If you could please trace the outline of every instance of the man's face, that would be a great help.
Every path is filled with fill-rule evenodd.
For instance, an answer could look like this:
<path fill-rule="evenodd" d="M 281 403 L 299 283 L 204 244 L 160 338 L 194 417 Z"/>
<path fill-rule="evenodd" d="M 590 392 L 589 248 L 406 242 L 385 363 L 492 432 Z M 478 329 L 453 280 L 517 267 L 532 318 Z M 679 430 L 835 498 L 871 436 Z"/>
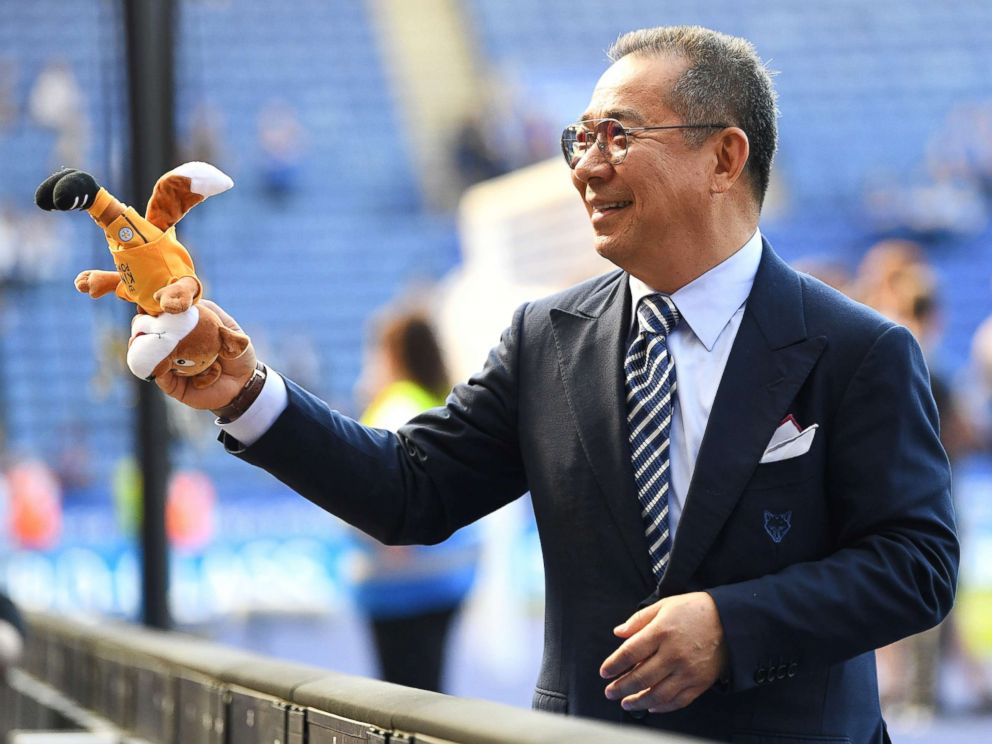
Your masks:
<path fill-rule="evenodd" d="M 596 251 L 604 257 L 631 272 L 649 261 L 664 260 L 667 251 L 677 250 L 681 237 L 690 234 L 710 198 L 709 181 L 714 155 L 705 148 L 690 148 L 684 142 L 682 130 L 657 130 L 636 133 L 628 139 L 628 152 L 622 164 L 611 165 L 597 148 L 590 148 L 572 172 L 573 184 L 583 198 L 594 229 Z M 627 55 L 612 65 L 599 80 L 582 119 L 613 118 L 630 127 L 693 123 L 682 121 L 664 102 L 675 81 L 685 68 L 685 62 L 676 58 Z"/>

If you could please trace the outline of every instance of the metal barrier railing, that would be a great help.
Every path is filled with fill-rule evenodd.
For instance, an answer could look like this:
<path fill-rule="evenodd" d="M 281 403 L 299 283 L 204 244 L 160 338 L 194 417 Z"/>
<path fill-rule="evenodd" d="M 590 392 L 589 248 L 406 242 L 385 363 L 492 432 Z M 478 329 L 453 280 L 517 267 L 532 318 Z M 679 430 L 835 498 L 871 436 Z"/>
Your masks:
<path fill-rule="evenodd" d="M 678 737 L 433 693 L 299 664 L 283 662 L 176 633 L 166 633 L 117 622 L 86 623 L 37 613 L 28 613 L 29 636 L 23 665 L 0 690 L 0 740 L 10 728 L 116 729 L 124 742 L 140 740 L 153 744 L 544 744 L 552 742 L 612 742 L 627 744 L 689 741 Z"/>

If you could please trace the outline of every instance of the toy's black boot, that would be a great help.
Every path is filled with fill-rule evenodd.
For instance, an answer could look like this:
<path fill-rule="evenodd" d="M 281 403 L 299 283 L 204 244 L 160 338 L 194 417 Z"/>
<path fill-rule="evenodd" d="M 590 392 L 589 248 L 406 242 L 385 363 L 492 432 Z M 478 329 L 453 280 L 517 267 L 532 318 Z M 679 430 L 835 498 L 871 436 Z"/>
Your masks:
<path fill-rule="evenodd" d="M 91 206 L 100 188 L 94 178 L 88 173 L 75 169 L 63 169 L 46 179 L 36 190 L 35 199 L 37 206 L 48 211 L 55 210 L 64 211 L 75 210 L 84 210 Z"/>

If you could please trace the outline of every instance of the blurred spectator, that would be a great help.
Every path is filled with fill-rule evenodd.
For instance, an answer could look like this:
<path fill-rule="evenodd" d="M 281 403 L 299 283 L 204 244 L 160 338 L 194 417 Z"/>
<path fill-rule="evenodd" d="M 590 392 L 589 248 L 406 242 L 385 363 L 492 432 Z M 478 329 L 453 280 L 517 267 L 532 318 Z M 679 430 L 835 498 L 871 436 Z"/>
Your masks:
<path fill-rule="evenodd" d="M 962 372 L 959 388 L 981 447 L 985 451 L 992 450 L 992 315 L 983 321 L 976 330 L 972 338 L 970 358 L 968 368 Z"/>
<path fill-rule="evenodd" d="M 855 298 L 896 322 L 903 324 L 909 319 L 910 311 L 905 290 L 906 285 L 901 276 L 906 272 L 924 265 L 924 253 L 919 245 L 910 241 L 893 239 L 879 242 L 868 250 L 860 263 L 852 290 Z"/>
<path fill-rule="evenodd" d="M 908 241 L 888 240 L 872 246 L 862 260 L 854 286 L 857 298 L 910 330 L 917 339 L 926 355 L 930 356 L 939 339 L 939 302 L 936 277 L 919 245 Z M 886 715 L 899 719 L 926 720 L 938 711 L 938 681 L 942 650 L 952 653 L 969 669 L 979 664 L 971 658 L 960 640 L 951 615 L 942 625 L 920 634 L 906 638 L 877 652 L 881 700 Z M 930 361 L 931 386 L 941 422 L 941 441 L 953 465 L 974 447 L 974 437 L 970 423 L 952 395 L 950 387 Z M 980 687 L 976 677 L 972 681 L 978 694 L 988 696 L 987 687 Z"/>
<path fill-rule="evenodd" d="M 93 470 L 94 454 L 89 444 L 89 427 L 80 420 L 75 420 L 68 423 L 61 431 L 61 442 L 58 452 L 55 466 L 56 474 L 61 486 L 64 500 L 70 501 L 87 491 L 93 483 Z"/>
<path fill-rule="evenodd" d="M 928 263 L 921 247 L 915 243 L 901 240 L 886 240 L 875 245 L 865 254 L 852 287 L 854 296 L 892 320 L 903 325 L 911 331 L 921 345 L 930 367 L 932 391 L 940 414 L 942 443 L 952 463 L 973 449 L 975 442 L 972 424 L 952 392 L 949 384 L 933 358 L 934 350 L 938 347 L 941 334 L 941 318 L 937 276 Z"/>
<path fill-rule="evenodd" d="M 556 140 L 560 134 L 543 113 L 531 101 L 521 102 L 516 113 L 523 135 L 521 142 L 522 147 L 516 167 L 523 167 L 557 155 L 558 151 Z"/>
<path fill-rule="evenodd" d="M 223 138 L 224 124 L 223 115 L 220 109 L 206 101 L 201 101 L 195 108 L 192 114 L 189 129 L 180 147 L 183 161 L 197 161 L 215 164 L 224 161 L 223 146 Z"/>
<path fill-rule="evenodd" d="M 18 115 L 18 108 L 15 94 L 18 77 L 18 65 L 14 58 L 0 58 L 0 130 L 8 128 L 16 122 Z"/>
<path fill-rule="evenodd" d="M 960 104 L 951 109 L 940 128 L 932 135 L 927 145 L 927 159 L 928 171 L 937 177 L 972 186 L 987 199 L 992 199 L 992 101 L 985 100 Z"/>
<path fill-rule="evenodd" d="M 988 225 L 992 207 L 992 102 L 981 101 L 958 105 L 949 112 L 941 126 L 934 131 L 927 143 L 925 157 L 915 178 L 876 175 L 875 184 L 867 189 L 867 203 L 878 230 L 905 232 L 922 241 L 933 242 L 978 234 Z"/>
<path fill-rule="evenodd" d="M 58 543 L 62 529 L 62 495 L 59 482 L 49 466 L 43 460 L 21 460 L 8 468 L 7 473 L 11 532 L 17 546 L 23 548 L 41 550 L 51 549 Z"/>
<path fill-rule="evenodd" d="M 25 631 L 23 620 L 15 604 L 0 590 L 0 675 L 9 667 L 17 664 L 23 652 Z"/>
<path fill-rule="evenodd" d="M 942 173 L 933 173 L 905 186 L 904 181 L 886 179 L 885 184 L 869 195 L 868 202 L 878 230 L 902 232 L 926 243 L 938 243 L 976 235 L 988 225 L 989 213 L 987 205 L 973 183 L 954 179 Z"/>
<path fill-rule="evenodd" d="M 794 268 L 823 282 L 834 289 L 849 295 L 852 293 L 852 283 L 853 279 L 848 269 L 841 264 L 830 259 L 818 257 L 809 257 L 792 262 Z"/>
<path fill-rule="evenodd" d="M 474 581 L 480 548 L 475 527 L 470 526 L 459 531 L 439 545 L 388 547 L 359 532 L 353 531 L 359 554 L 355 564 L 355 594 L 358 607 L 370 621 L 382 679 L 415 688 L 441 691 L 445 652 L 452 624 Z M 374 338 L 363 376 L 364 388 L 374 396 L 361 421 L 371 426 L 395 430 L 422 411 L 442 404 L 451 386 L 434 330 L 423 316 L 414 312 L 384 317 L 374 329 Z"/>
<path fill-rule="evenodd" d="M 59 226 L 36 210 L 18 210 L 12 202 L 2 201 L 0 205 L 0 285 L 7 283 L 30 283 L 62 276 L 67 252 L 66 240 L 64 236 L 65 226 Z"/>
<path fill-rule="evenodd" d="M 298 188 L 305 146 L 305 131 L 294 108 L 287 102 L 275 99 L 265 103 L 258 116 L 258 141 L 261 157 L 261 176 L 264 192 L 273 202 L 284 203 Z"/>
<path fill-rule="evenodd" d="M 453 149 L 455 164 L 461 180 L 462 189 L 477 183 L 492 178 L 507 172 L 508 168 L 500 159 L 498 153 L 489 141 L 481 116 L 477 114 L 470 114 L 463 121 L 456 132 Z"/>
<path fill-rule="evenodd" d="M 480 82 L 478 104 L 464 118 L 454 134 L 452 145 L 455 165 L 460 175 L 463 188 L 558 155 L 558 128 L 538 105 L 533 96 L 509 79 L 496 75 Z"/>
<path fill-rule="evenodd" d="M 302 384 L 309 390 L 321 391 L 324 386 L 322 373 L 320 356 L 312 336 L 304 332 L 289 333 L 282 339 L 279 350 L 280 369 L 289 370 L 285 373 L 293 380 L 306 380 Z"/>
<path fill-rule="evenodd" d="M 57 136 L 52 165 L 79 167 L 85 163 L 89 128 L 82 91 L 69 65 L 61 61 L 51 61 L 43 68 L 35 82 L 30 93 L 28 107 L 31 117 L 37 125 L 54 130 Z"/>
<path fill-rule="evenodd" d="M 0 203 L 0 286 L 14 279 L 19 259 L 19 248 L 15 215 L 10 203 Z"/>

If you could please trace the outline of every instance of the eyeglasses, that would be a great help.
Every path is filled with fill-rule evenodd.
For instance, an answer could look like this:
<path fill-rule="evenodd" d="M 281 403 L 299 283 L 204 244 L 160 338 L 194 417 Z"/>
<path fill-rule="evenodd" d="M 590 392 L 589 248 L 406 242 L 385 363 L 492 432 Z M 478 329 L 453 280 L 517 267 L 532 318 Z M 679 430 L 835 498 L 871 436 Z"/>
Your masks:
<path fill-rule="evenodd" d="M 616 119 L 605 118 L 579 121 L 565 128 L 561 138 L 561 148 L 566 161 L 572 170 L 594 143 L 611 165 L 621 164 L 627 155 L 629 138 L 636 132 L 655 130 L 680 129 L 722 129 L 728 126 L 724 124 L 689 124 L 636 127 L 625 127 Z"/>

